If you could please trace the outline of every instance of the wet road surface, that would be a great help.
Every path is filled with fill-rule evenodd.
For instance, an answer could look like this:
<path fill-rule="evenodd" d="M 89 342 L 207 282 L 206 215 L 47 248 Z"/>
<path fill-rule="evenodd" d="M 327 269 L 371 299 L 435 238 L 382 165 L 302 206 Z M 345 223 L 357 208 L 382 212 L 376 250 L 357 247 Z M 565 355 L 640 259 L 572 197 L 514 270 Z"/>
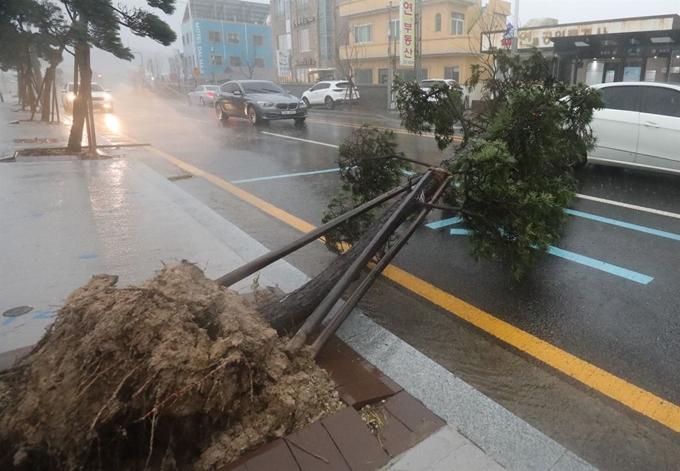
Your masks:
<path fill-rule="evenodd" d="M 545 255 L 520 284 L 511 281 L 506 268 L 498 264 L 470 259 L 466 237 L 455 234 L 457 225 L 421 227 L 393 264 L 438 289 L 672 404 L 680 404 L 680 206 L 680 178 L 588 165 L 578 175 L 581 195 L 670 212 L 664 215 L 583 198 L 577 199 L 567 230 L 554 255 Z M 510 345 L 398 284 L 381 278 L 360 306 L 373 319 L 481 391 L 602 470 L 680 470 L 680 435 L 667 426 L 673 418 L 657 416 L 673 408 L 656 410 L 653 404 L 641 406 L 638 413 L 610 396 L 606 388 L 573 379 L 552 367 L 555 363 L 540 361 L 520 344 Z M 290 122 L 276 122 L 261 128 L 233 118 L 226 125 L 216 121 L 213 109 L 195 107 L 149 95 L 124 95 L 118 98 L 115 117 L 98 115 L 99 131 L 115 142 L 121 132 L 216 176 L 311 224 L 319 225 L 326 205 L 339 188 L 336 147 L 362 122 L 396 129 L 400 147 L 407 155 L 436 164 L 450 154 L 440 152 L 431 136 L 412 136 L 400 130 L 397 116 L 371 116 L 344 110 L 332 112 L 312 110 L 306 126 L 295 126 Z M 175 182 L 272 249 L 300 236 L 296 230 L 198 177 Z M 311 276 L 319 272 L 333 259 L 321 244 L 314 244 L 287 259 Z M 130 151 L 167 176 L 184 173 L 163 159 L 143 151 Z M 430 224 L 448 218 L 437 210 L 430 215 Z"/>

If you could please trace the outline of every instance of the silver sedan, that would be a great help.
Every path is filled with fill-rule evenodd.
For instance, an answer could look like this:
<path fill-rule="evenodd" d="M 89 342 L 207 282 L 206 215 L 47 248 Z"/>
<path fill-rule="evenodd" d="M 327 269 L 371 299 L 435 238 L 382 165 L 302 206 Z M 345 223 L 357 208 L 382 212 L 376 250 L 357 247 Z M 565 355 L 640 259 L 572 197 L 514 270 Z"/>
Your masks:
<path fill-rule="evenodd" d="M 196 87 L 193 91 L 188 94 L 189 100 L 189 105 L 198 104 L 201 106 L 205 106 L 207 104 L 213 105 L 215 103 L 215 99 L 219 92 L 219 86 L 211 85 L 201 85 Z"/>

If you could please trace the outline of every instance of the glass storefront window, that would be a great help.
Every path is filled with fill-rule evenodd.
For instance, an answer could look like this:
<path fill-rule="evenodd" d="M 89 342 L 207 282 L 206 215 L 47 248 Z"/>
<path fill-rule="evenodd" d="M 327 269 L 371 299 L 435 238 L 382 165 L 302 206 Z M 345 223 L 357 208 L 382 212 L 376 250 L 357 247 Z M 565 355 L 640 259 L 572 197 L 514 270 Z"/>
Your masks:
<path fill-rule="evenodd" d="M 669 57 L 666 55 L 662 56 L 661 55 L 649 58 L 646 61 L 645 73 L 642 79 L 647 82 L 667 82 L 668 76 Z"/>
<path fill-rule="evenodd" d="M 671 82 L 680 83 L 680 49 L 677 49 L 672 52 L 671 57 L 669 70 L 668 81 Z"/>

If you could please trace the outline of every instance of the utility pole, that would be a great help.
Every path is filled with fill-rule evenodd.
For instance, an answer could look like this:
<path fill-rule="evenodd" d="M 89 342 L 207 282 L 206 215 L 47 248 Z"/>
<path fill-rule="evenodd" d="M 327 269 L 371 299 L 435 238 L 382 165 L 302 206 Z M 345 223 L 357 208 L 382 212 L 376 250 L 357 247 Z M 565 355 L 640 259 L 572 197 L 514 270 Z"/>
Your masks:
<path fill-rule="evenodd" d="M 518 28 L 519 6 L 519 0 L 514 0 L 513 24 L 514 28 L 514 32 L 511 44 L 511 53 L 514 57 L 518 52 L 518 43 L 519 37 Z"/>
<path fill-rule="evenodd" d="M 419 84 L 422 78 L 421 75 L 422 63 L 421 59 L 422 53 L 422 0 L 414 0 L 415 10 L 415 37 L 414 60 L 416 80 Z"/>
<path fill-rule="evenodd" d="M 392 101 L 393 73 L 392 52 L 392 36 L 391 32 L 392 20 L 392 3 L 390 0 L 388 10 L 388 65 L 387 88 L 387 110 L 391 109 Z"/>

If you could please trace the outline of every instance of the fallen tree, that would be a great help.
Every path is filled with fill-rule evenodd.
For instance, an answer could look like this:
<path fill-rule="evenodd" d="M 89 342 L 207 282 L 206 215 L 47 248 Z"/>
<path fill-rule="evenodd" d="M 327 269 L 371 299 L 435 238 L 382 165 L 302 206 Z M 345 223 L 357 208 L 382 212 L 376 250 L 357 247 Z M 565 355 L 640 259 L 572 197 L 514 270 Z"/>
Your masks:
<path fill-rule="evenodd" d="M 232 460 L 245 451 L 315 421 L 343 407 L 327 374 L 316 366 L 306 351 L 290 360 L 283 352 L 283 341 L 238 294 L 218 286 L 193 265 L 185 262 L 159 270 L 155 277 L 138 286 L 117 289 L 115 276 L 99 275 L 70 295 L 49 331 L 19 367 L 0 374 L 0 470 L 55 470 L 98 469 L 104 470 L 181 469 L 209 470 Z"/>

